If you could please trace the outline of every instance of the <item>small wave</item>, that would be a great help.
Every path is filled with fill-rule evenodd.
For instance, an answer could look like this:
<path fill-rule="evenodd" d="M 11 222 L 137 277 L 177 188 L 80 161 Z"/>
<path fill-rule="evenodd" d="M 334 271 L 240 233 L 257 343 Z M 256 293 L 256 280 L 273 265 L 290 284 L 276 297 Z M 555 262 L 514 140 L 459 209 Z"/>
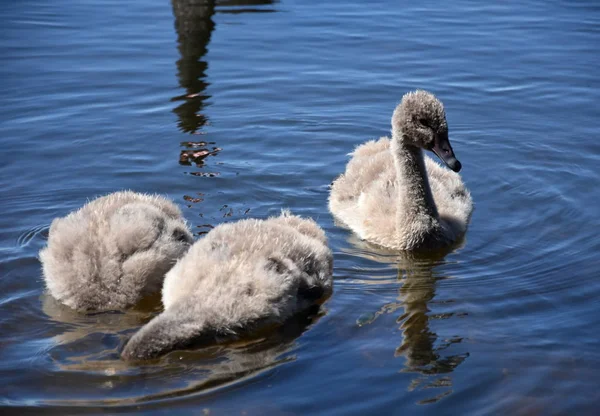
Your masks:
<path fill-rule="evenodd" d="M 21 247 L 27 246 L 34 238 L 39 237 L 45 240 L 47 239 L 50 226 L 48 225 L 38 225 L 30 228 L 22 232 L 17 238 L 17 245 Z"/>

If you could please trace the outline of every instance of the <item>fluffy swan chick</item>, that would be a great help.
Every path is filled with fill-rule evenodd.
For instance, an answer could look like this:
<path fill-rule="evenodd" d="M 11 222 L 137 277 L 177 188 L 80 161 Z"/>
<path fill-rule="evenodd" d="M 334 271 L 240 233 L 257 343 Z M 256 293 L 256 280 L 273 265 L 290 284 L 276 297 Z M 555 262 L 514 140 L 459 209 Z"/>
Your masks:
<path fill-rule="evenodd" d="M 97 198 L 63 218 L 57 218 L 51 224 L 47 246 L 39 252 L 45 283 L 51 295 L 61 302 L 79 311 L 92 312 L 122 309 L 134 305 L 147 293 L 159 291 L 166 273 L 189 248 L 194 241 L 179 209 L 173 202 L 163 197 L 124 191 Z"/>
<path fill-rule="evenodd" d="M 405 95 L 393 113 L 391 139 L 386 137 L 364 143 L 355 149 L 344 173 L 332 183 L 329 201 L 329 207 L 334 216 L 364 240 L 395 250 L 435 249 L 449 246 L 464 235 L 473 209 L 472 199 L 458 172 L 461 168 L 460 162 L 456 159 L 448 138 L 448 128 L 443 104 L 432 94 L 421 89 Z M 433 151 L 451 170 L 444 168 L 427 156 L 423 155 L 422 149 Z"/>
<path fill-rule="evenodd" d="M 333 258 L 323 231 L 313 220 L 300 218 L 285 211 L 280 216 L 264 220 L 250 219 L 219 225 L 194 244 L 185 256 L 168 272 L 163 285 L 162 298 L 165 310 L 138 331 L 125 346 L 121 356 L 127 360 L 152 359 L 172 350 L 191 346 L 229 341 L 267 327 L 282 323 L 296 313 L 326 299 L 332 292 L 332 270 Z"/>

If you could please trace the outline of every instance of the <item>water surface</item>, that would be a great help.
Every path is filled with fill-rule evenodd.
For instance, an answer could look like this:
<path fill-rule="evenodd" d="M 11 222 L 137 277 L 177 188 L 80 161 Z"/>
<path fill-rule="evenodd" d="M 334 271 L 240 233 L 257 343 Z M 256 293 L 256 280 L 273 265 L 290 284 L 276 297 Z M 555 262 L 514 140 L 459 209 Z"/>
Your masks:
<path fill-rule="evenodd" d="M 252 0 L 145 2 L 35 0 L 7 3 L 0 12 L 2 26 L 0 80 L 0 207 L 0 402 L 5 414 L 78 414 L 90 411 L 165 413 L 175 410 L 216 415 L 303 414 L 594 414 L 600 403 L 600 302 L 598 218 L 600 79 L 597 73 L 600 38 L 600 7 L 589 1 L 511 1 L 495 5 L 433 1 L 419 6 L 389 1 L 316 2 Z M 127 313 L 79 315 L 58 304 L 45 293 L 37 253 L 44 246 L 50 222 L 96 196 L 122 189 L 168 194 L 180 205 L 198 238 L 219 223 L 249 217 L 264 218 L 286 208 L 314 218 L 325 228 L 335 255 L 335 295 L 318 311 L 311 311 L 262 341 L 174 353 L 147 366 L 127 366 L 117 356 L 127 336 L 161 309 L 156 298 Z M 348 153 L 359 143 L 388 133 L 391 114 L 403 93 L 416 88 L 430 89 L 445 102 L 452 143 L 477 207 L 463 246 L 445 256 L 411 257 L 369 247 L 335 224 L 326 207 L 328 185 L 344 168 Z"/>

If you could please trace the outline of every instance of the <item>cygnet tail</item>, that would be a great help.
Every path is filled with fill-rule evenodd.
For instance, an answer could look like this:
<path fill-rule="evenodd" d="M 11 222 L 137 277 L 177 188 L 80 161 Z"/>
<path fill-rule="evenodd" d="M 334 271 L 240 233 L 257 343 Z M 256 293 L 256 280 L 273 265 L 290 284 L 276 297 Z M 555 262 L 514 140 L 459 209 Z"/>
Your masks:
<path fill-rule="evenodd" d="M 173 350 L 184 348 L 209 336 L 200 324 L 191 320 L 183 319 L 175 314 L 166 311 L 153 319 L 139 330 L 127 343 L 121 355 L 123 359 L 128 361 L 145 360 L 156 358 Z"/>

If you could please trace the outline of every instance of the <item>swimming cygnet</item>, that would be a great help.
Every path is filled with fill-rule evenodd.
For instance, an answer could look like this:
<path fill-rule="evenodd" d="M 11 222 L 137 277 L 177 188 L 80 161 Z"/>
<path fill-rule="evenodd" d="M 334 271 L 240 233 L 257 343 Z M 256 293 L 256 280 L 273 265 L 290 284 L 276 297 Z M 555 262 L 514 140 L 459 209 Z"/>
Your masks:
<path fill-rule="evenodd" d="M 249 219 L 217 226 L 202 239 L 196 242 L 184 257 L 167 273 L 162 293 L 165 310 L 136 333 L 125 346 L 121 357 L 127 360 L 141 360 L 157 357 L 172 350 L 194 345 L 202 345 L 234 340 L 242 336 L 282 323 L 296 313 L 324 300 L 332 294 L 332 255 L 323 231 L 312 219 L 304 219 L 284 211 L 280 216 L 265 220 Z"/>
<path fill-rule="evenodd" d="M 392 139 L 386 137 L 364 143 L 355 149 L 344 173 L 333 182 L 329 202 L 330 211 L 361 238 L 384 247 L 399 250 L 432 249 L 450 246 L 464 235 L 473 209 L 472 199 L 458 172 L 461 168 L 460 162 L 456 159 L 448 138 L 448 128 L 443 105 L 434 95 L 425 91 L 419 90 L 405 95 L 395 110 L 392 119 Z M 433 151 L 452 171 L 444 168 L 422 153 L 422 149 Z"/>
<path fill-rule="evenodd" d="M 124 191 L 97 198 L 63 218 L 57 218 L 51 224 L 47 246 L 39 252 L 45 281 L 49 291 L 56 299 L 74 309 L 87 312 L 117 310 L 135 305 L 146 294 L 159 291 L 166 273 L 189 248 L 194 240 L 179 209 L 173 202 L 163 197 Z"/>

